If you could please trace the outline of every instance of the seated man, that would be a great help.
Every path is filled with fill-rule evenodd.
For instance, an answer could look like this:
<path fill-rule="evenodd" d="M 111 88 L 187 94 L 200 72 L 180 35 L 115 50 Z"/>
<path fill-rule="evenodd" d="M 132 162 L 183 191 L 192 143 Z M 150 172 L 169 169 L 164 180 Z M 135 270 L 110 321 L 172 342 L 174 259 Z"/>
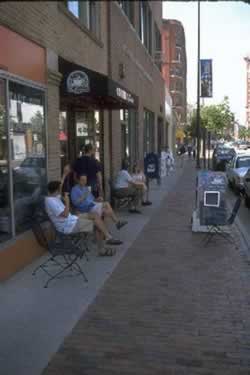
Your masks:
<path fill-rule="evenodd" d="M 108 202 L 103 202 L 101 197 L 96 199 L 91 192 L 91 186 L 86 186 L 87 182 L 87 178 L 86 175 L 78 175 L 78 184 L 73 187 L 71 191 L 71 200 L 74 207 L 81 213 L 87 213 L 90 218 L 92 214 L 97 214 L 100 218 L 104 217 L 110 217 L 116 225 L 117 229 L 121 229 L 121 228 L 128 223 L 125 221 L 120 221 L 115 214 L 112 208 Z"/>
<path fill-rule="evenodd" d="M 116 197 L 120 198 L 124 198 L 131 197 L 132 199 L 132 206 L 129 211 L 131 213 L 142 213 L 137 208 L 140 198 L 140 188 L 138 189 L 137 183 L 133 181 L 133 177 L 129 174 L 128 169 L 128 162 L 124 160 L 123 160 L 122 164 L 122 168 L 120 172 L 118 173 L 114 186 L 115 193 Z"/>
<path fill-rule="evenodd" d="M 101 250 L 103 241 L 104 239 L 106 245 L 117 245 L 121 244 L 121 241 L 113 239 L 111 235 L 106 228 L 101 218 L 96 214 L 91 214 L 91 217 L 89 214 L 73 215 L 70 212 L 70 203 L 69 194 L 65 192 L 64 199 L 64 203 L 62 202 L 60 194 L 61 188 L 61 181 L 51 181 L 48 185 L 48 195 L 45 199 L 45 208 L 48 215 L 50 219 L 54 225 L 57 231 L 67 234 L 73 233 L 86 232 L 92 231 L 94 225 L 96 226 L 99 244 L 100 255 L 114 255 L 114 252 L 109 249 Z"/>

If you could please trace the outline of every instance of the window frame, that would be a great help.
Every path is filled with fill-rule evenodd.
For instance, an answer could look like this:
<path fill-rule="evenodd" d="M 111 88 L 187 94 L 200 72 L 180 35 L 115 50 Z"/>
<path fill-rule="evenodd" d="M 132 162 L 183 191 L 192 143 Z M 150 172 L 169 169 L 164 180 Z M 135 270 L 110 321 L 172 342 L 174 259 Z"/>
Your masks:
<path fill-rule="evenodd" d="M 152 11 L 148 1 L 139 1 L 139 37 L 142 43 L 147 50 L 150 55 L 152 56 L 153 47 L 152 44 L 153 39 L 152 38 L 153 20 L 152 15 Z"/>
<path fill-rule="evenodd" d="M 78 6 L 78 16 L 72 12 L 69 8 L 69 2 L 71 1 L 66 0 L 62 3 L 63 4 L 59 3 L 59 7 L 69 15 L 73 21 L 77 23 L 78 26 L 88 33 L 95 41 L 100 43 L 101 32 L 100 5 L 98 1 L 81 1 L 77 0 Z M 88 13 L 87 22 L 83 22 L 83 14 L 84 16 L 83 7 L 84 5 L 88 6 Z M 95 7 L 95 17 L 93 18 L 93 7 Z M 94 23 L 92 19 L 95 19 Z"/>
<path fill-rule="evenodd" d="M 143 151 L 144 155 L 145 155 L 150 152 L 155 152 L 155 113 L 145 108 L 144 107 L 143 114 Z"/>
<path fill-rule="evenodd" d="M 10 96 L 9 83 L 12 82 L 31 88 L 41 91 L 44 96 L 44 132 L 45 136 L 44 140 L 45 150 L 45 161 L 46 181 L 47 184 L 48 180 L 48 121 L 47 116 L 48 112 L 47 93 L 47 89 L 45 85 L 26 79 L 20 77 L 16 75 L 0 69 L 0 79 L 4 79 L 5 83 L 6 107 L 6 119 L 5 117 L 6 124 L 8 143 L 8 158 L 7 162 L 9 174 L 8 179 L 8 184 L 10 204 L 10 232 L 10 239 L 3 243 L 3 245 L 10 241 L 11 241 L 17 237 L 16 230 L 15 218 L 14 195 L 13 173 L 12 166 L 11 139 L 10 120 L 10 107 L 9 109 Z M 23 232 L 17 235 L 22 237 Z M 2 245 L 0 242 L 0 252 L 2 247 Z"/>
<path fill-rule="evenodd" d="M 134 3 L 133 1 L 119 0 L 118 1 L 119 7 L 121 8 L 124 14 L 125 14 L 129 21 L 132 25 L 134 28 L 135 22 L 135 16 L 134 7 Z"/>

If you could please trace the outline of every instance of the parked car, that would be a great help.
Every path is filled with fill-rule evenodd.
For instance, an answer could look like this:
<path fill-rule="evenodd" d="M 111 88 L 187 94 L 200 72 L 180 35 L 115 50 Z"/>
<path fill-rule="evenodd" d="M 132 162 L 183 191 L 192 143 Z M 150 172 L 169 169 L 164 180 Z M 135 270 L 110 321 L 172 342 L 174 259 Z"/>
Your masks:
<path fill-rule="evenodd" d="M 228 164 L 226 170 L 226 174 L 228 179 L 228 183 L 231 188 L 237 192 L 244 192 L 244 178 L 250 167 L 250 152 L 245 152 L 244 154 L 242 153 L 237 154 Z"/>
<path fill-rule="evenodd" d="M 246 207 L 249 208 L 250 208 L 250 167 L 245 175 L 244 180 L 243 184 L 244 183 L 245 202 Z"/>
<path fill-rule="evenodd" d="M 213 169 L 216 171 L 225 171 L 226 167 L 226 164 L 232 160 L 235 155 L 236 154 L 234 149 L 232 148 L 226 148 L 222 146 L 217 146 L 213 153 Z"/>
<path fill-rule="evenodd" d="M 13 173 L 14 184 L 23 190 L 30 190 L 31 193 L 36 186 L 44 185 L 46 182 L 46 165 L 45 158 L 40 156 L 34 156 L 32 157 L 27 157 L 18 167 L 14 168 Z"/>

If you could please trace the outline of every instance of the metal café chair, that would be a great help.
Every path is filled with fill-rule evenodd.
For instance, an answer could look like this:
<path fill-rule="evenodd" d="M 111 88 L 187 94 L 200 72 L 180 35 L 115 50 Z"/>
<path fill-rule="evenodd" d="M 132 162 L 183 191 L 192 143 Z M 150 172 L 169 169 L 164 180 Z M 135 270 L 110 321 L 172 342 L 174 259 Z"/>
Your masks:
<path fill-rule="evenodd" d="M 224 225 L 217 225 L 215 222 L 208 226 L 210 227 L 210 228 L 203 240 L 205 246 L 209 244 L 213 239 L 216 236 L 220 237 L 227 241 L 228 243 L 233 244 L 237 249 L 234 238 L 230 232 L 229 231 L 225 231 L 225 227 L 231 227 L 234 223 L 240 208 L 242 199 L 240 195 L 235 202 L 231 213 L 229 217 L 226 221 Z"/>
<path fill-rule="evenodd" d="M 54 239 L 48 239 L 48 238 L 43 227 L 43 223 L 48 217 L 44 210 L 44 212 L 36 215 L 33 220 L 32 230 L 39 244 L 48 251 L 47 257 L 32 273 L 34 276 L 39 270 L 43 270 L 49 277 L 44 286 L 46 289 L 52 280 L 59 279 L 63 277 L 81 275 L 86 283 L 88 280 L 79 262 L 84 256 L 88 260 L 86 252 L 88 251 L 88 238 L 89 232 L 66 234 L 56 231 L 54 227 L 53 227 L 55 234 Z"/>

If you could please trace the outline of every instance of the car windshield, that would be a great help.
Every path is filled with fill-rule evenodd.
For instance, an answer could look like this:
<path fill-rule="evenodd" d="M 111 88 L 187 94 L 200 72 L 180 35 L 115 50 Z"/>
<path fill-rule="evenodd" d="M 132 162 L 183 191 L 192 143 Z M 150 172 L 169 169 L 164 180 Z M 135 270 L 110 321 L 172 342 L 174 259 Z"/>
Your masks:
<path fill-rule="evenodd" d="M 220 155 L 228 154 L 232 152 L 232 149 L 226 148 L 222 148 L 218 149 L 218 153 L 219 155 L 222 154 Z"/>
<path fill-rule="evenodd" d="M 245 158 L 241 157 L 243 158 L 238 158 L 236 164 L 236 168 L 250 167 L 250 157 L 243 157 Z"/>

